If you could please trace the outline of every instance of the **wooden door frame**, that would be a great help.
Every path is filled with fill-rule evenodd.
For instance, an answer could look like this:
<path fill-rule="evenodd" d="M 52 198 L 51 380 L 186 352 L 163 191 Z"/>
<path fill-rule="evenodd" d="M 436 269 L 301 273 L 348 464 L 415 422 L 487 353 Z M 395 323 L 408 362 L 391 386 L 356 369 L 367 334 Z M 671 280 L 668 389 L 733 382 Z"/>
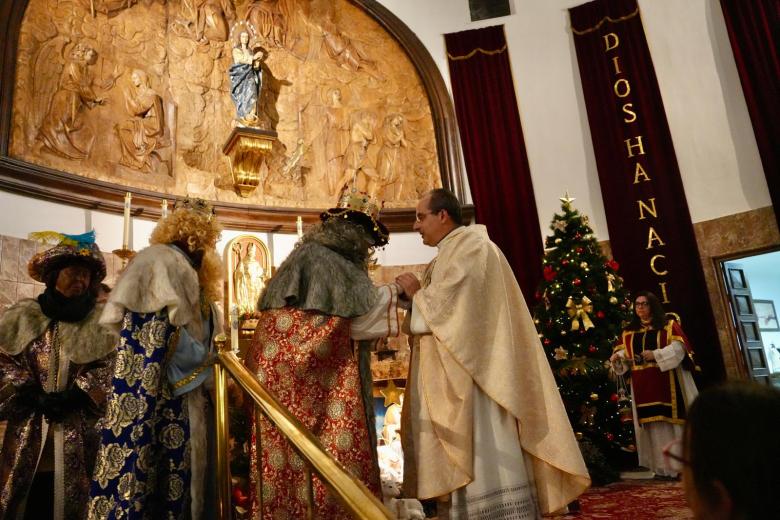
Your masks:
<path fill-rule="evenodd" d="M 724 307 L 724 313 L 730 320 L 730 325 L 727 329 L 728 333 L 728 345 L 720 345 L 724 349 L 728 348 L 736 361 L 740 379 L 752 380 L 752 377 L 740 345 L 735 323 L 735 317 L 732 311 L 729 296 L 729 292 L 725 282 L 726 273 L 723 267 L 726 262 L 737 261 L 746 258 L 774 252 L 780 252 L 780 246 L 774 245 L 772 246 L 749 249 L 742 251 L 711 257 L 710 259 L 716 274 L 716 282 L 718 285 L 718 301 L 720 305 Z"/>

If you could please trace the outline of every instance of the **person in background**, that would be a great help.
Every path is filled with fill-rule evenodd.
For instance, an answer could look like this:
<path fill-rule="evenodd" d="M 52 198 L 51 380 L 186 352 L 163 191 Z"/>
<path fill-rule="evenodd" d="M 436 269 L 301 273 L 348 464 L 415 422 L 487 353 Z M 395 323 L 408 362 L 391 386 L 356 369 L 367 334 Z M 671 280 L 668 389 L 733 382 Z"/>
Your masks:
<path fill-rule="evenodd" d="M 676 454 L 677 442 L 666 450 L 667 455 L 681 467 L 686 497 L 696 520 L 745 520 L 777 518 L 779 509 L 775 493 L 780 489 L 780 479 L 777 466 L 780 459 L 780 444 L 777 439 L 780 428 L 780 391 L 767 385 L 739 382 L 704 390 L 691 405 L 682 442 L 683 456 Z"/>
<path fill-rule="evenodd" d="M 75 236 L 42 231 L 33 236 L 58 240 L 59 244 L 33 256 L 28 264 L 28 272 L 33 280 L 45 283 L 47 289 L 36 299 L 23 299 L 5 311 L 0 318 L 0 420 L 7 421 L 0 457 L 0 518 L 68 519 L 83 518 L 87 503 L 89 484 L 99 439 L 95 424 L 104 411 L 110 386 L 111 368 L 117 338 L 99 325 L 98 320 L 104 306 L 96 302 L 99 284 L 106 275 L 106 265 L 102 254 L 94 241 L 94 232 Z"/>
<path fill-rule="evenodd" d="M 414 230 L 419 232 L 425 245 L 438 248 L 438 254 L 426 269 L 421 283 L 413 273 L 404 273 L 395 280 L 401 285 L 410 308 L 403 327 L 414 336 L 401 430 L 404 456 L 404 486 L 407 496 L 423 499 L 439 498 L 438 518 L 532 518 L 562 510 L 590 486 L 588 473 L 527 305 L 512 270 L 499 248 L 489 239 L 485 225 L 463 226 L 459 201 L 451 192 L 438 188 L 425 195 L 417 204 Z"/>
<path fill-rule="evenodd" d="M 610 359 L 613 364 L 623 359 L 629 363 L 635 433 L 639 464 L 652 470 L 660 479 L 676 479 L 679 471 L 669 467 L 663 454 L 663 447 L 682 435 L 688 408 L 698 393 L 692 374 L 696 367 L 691 346 L 678 322 L 673 319 L 667 319 L 659 299 L 651 292 L 641 291 L 636 293 L 633 319 L 623 331 Z"/>

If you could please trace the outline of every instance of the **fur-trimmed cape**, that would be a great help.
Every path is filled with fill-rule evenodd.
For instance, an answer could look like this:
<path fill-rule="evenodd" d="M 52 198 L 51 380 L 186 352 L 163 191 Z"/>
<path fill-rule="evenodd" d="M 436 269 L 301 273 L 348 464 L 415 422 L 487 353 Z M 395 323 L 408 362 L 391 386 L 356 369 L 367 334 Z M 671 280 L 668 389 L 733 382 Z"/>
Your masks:
<path fill-rule="evenodd" d="M 116 329 L 120 328 L 126 311 L 141 313 L 152 313 L 167 308 L 167 314 L 171 324 L 175 326 L 192 325 L 199 329 L 200 319 L 200 288 L 197 273 L 184 253 L 168 245 L 158 244 L 143 249 L 129 264 L 122 274 L 110 295 L 100 322 L 105 325 Z"/>
<path fill-rule="evenodd" d="M 316 242 L 307 242 L 298 245 L 282 264 L 269 282 L 260 300 L 259 310 L 275 309 L 289 306 L 304 310 L 312 310 L 341 317 L 352 318 L 365 314 L 372 306 L 376 297 L 374 286 L 365 270 L 354 264 L 338 253 Z"/>
<path fill-rule="evenodd" d="M 84 320 L 77 322 L 59 322 L 59 340 L 62 347 L 61 354 L 75 364 L 86 364 L 102 358 L 115 351 L 119 339 L 99 324 L 99 318 L 103 310 L 103 304 L 97 304 Z M 22 352 L 33 341 L 44 333 L 52 321 L 43 313 L 37 299 L 23 299 L 5 311 L 0 318 L 0 351 L 13 356 Z"/>

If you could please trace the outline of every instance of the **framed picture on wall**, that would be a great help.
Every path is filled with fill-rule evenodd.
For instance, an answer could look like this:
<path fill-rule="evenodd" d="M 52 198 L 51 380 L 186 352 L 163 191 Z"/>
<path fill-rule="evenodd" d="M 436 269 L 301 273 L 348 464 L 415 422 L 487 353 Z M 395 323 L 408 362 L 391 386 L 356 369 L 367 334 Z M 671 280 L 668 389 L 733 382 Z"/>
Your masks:
<path fill-rule="evenodd" d="M 758 319 L 758 323 L 760 331 L 780 331 L 780 325 L 775 308 L 774 302 L 771 300 L 762 300 L 756 299 L 753 300 L 756 314 Z"/>

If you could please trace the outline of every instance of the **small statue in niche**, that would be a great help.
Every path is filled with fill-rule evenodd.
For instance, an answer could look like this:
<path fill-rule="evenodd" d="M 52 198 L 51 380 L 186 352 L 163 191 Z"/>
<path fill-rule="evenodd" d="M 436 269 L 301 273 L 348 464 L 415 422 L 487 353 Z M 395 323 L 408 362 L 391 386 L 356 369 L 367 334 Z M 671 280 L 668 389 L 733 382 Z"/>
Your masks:
<path fill-rule="evenodd" d="M 401 148 L 406 148 L 408 144 L 405 138 L 403 125 L 405 118 L 401 113 L 394 113 L 387 116 L 384 121 L 383 144 L 378 153 L 377 166 L 377 183 L 368 189 L 368 193 L 374 197 L 381 195 L 384 200 L 399 200 L 402 191 L 403 179 L 400 174 L 406 171 L 404 152 Z"/>
<path fill-rule="evenodd" d="M 43 149 L 69 159 L 79 160 L 88 157 L 95 136 L 84 136 L 83 140 L 89 143 L 85 146 L 79 143 L 75 135 L 83 126 L 81 112 L 84 107 L 91 108 L 104 103 L 104 99 L 96 94 L 93 88 L 93 78 L 89 67 L 96 62 L 97 52 L 92 48 L 79 42 L 71 49 L 68 61 L 60 77 L 58 90 L 54 93 L 38 132 L 38 138 L 43 142 Z"/>
<path fill-rule="evenodd" d="M 236 106 L 236 119 L 241 126 L 258 126 L 258 103 L 263 84 L 263 70 L 262 63 L 266 55 L 266 51 L 260 47 L 253 49 L 250 45 L 250 33 L 242 30 L 239 34 L 239 44 L 232 50 L 233 62 L 228 73 L 231 83 L 231 96 Z"/>
<path fill-rule="evenodd" d="M 246 253 L 241 257 L 241 244 L 237 243 L 233 245 L 234 258 L 239 259 L 235 268 L 233 275 L 235 302 L 238 307 L 240 315 L 249 315 L 255 312 L 257 308 L 258 301 L 264 287 L 264 269 L 261 263 L 257 259 L 257 245 L 253 242 L 249 242 L 246 247 Z"/>
<path fill-rule="evenodd" d="M 130 118 L 116 125 L 115 129 L 120 141 L 121 157 L 118 163 L 133 169 L 148 173 L 156 170 L 161 161 L 160 155 L 155 151 L 167 143 L 163 142 L 165 130 L 164 123 L 162 98 L 152 89 L 146 72 L 136 68 L 131 74 L 131 85 L 125 91 L 125 106 Z"/>

